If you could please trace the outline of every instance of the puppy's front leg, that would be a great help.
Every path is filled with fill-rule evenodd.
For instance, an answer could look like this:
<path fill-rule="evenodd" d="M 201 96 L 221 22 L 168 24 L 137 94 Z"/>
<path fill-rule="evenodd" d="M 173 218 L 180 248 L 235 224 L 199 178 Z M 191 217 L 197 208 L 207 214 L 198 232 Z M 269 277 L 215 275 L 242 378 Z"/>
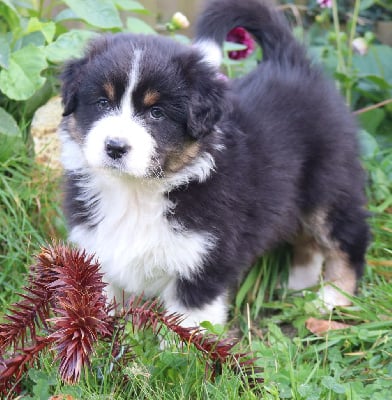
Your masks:
<path fill-rule="evenodd" d="M 185 299 L 178 296 L 178 291 L 176 285 L 173 283 L 165 290 L 162 297 L 168 314 L 175 313 L 182 314 L 184 318 L 181 323 L 182 326 L 187 327 L 192 327 L 199 326 L 201 322 L 208 321 L 214 324 L 223 324 L 227 321 L 228 297 L 226 292 L 216 297 L 211 301 L 197 306 L 192 306 L 186 305 Z"/>

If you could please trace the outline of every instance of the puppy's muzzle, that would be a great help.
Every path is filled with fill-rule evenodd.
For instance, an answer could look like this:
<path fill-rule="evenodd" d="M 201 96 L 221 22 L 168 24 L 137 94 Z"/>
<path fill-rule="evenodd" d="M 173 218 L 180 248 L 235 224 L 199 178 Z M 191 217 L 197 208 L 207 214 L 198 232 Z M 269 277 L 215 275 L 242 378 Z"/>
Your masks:
<path fill-rule="evenodd" d="M 116 138 L 107 138 L 105 141 L 105 150 L 108 156 L 114 160 L 120 159 L 121 158 L 126 154 L 128 153 L 131 148 L 131 147 L 124 139 Z"/>

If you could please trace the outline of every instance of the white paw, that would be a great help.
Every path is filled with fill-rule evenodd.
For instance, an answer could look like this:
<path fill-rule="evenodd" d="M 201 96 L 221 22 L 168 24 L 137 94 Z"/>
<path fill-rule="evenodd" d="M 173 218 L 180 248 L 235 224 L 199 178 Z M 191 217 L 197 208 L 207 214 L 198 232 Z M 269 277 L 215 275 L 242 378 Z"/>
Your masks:
<path fill-rule="evenodd" d="M 321 307 L 318 307 L 321 312 L 326 313 L 331 312 L 335 307 L 340 306 L 348 306 L 352 304 L 351 300 L 336 289 L 330 285 L 326 284 L 319 290 L 318 295 L 321 302 Z"/>

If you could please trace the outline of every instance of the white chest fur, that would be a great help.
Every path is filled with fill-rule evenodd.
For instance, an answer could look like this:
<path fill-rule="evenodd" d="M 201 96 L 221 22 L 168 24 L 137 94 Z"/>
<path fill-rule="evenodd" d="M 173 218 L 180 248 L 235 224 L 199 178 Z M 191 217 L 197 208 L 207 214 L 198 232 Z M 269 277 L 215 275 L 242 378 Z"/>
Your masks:
<path fill-rule="evenodd" d="M 199 270 L 205 257 L 214 245 L 214 239 L 209 233 L 189 231 L 178 223 L 167 219 L 166 215 L 174 210 L 175 205 L 165 196 L 163 186 L 155 182 L 143 182 L 135 180 L 128 180 L 110 175 L 100 175 L 87 182 L 79 182 L 84 191 L 81 197 L 88 200 L 93 192 L 98 194 L 99 202 L 95 209 L 94 220 L 98 223 L 93 229 L 83 225 L 74 226 L 70 234 L 70 240 L 91 253 L 95 253 L 102 266 L 106 281 L 130 294 L 138 294 L 143 293 L 149 296 L 159 295 L 175 277 L 188 278 Z"/>

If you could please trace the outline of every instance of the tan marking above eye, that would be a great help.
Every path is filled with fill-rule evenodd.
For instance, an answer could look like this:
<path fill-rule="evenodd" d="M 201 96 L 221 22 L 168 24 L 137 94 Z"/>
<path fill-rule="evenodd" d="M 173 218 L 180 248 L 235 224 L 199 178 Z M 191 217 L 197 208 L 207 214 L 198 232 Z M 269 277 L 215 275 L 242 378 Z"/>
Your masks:
<path fill-rule="evenodd" d="M 143 100 L 143 104 L 148 107 L 152 106 L 152 105 L 156 104 L 160 97 L 159 91 L 148 89 L 144 95 Z"/>
<path fill-rule="evenodd" d="M 109 82 L 106 82 L 103 86 L 104 89 L 107 97 L 109 101 L 114 102 L 115 98 L 115 89 L 113 84 Z"/>

